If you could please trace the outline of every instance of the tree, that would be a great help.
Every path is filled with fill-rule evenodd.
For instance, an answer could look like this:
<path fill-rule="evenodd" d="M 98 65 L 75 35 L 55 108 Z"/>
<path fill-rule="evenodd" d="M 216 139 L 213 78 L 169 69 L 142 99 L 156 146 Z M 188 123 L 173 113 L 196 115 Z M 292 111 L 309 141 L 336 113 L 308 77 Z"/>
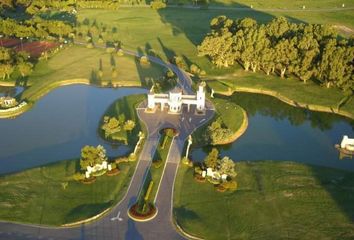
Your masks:
<path fill-rule="evenodd" d="M 86 170 L 88 166 L 94 167 L 96 164 L 100 164 L 104 161 L 107 161 L 106 152 L 106 151 L 103 146 L 99 145 L 97 147 L 85 145 L 81 150 L 81 154 L 80 165 L 82 170 Z"/>
<path fill-rule="evenodd" d="M 219 172 L 221 174 L 225 174 L 231 177 L 236 177 L 237 173 L 235 171 L 235 164 L 233 160 L 226 156 L 220 160 L 219 167 L 220 165 Z"/>
<path fill-rule="evenodd" d="M 8 64 L 0 64 L 0 75 L 2 78 L 4 80 L 8 78 L 10 78 L 10 76 L 14 70 L 14 67 L 12 65 Z"/>
<path fill-rule="evenodd" d="M 17 66 L 18 69 L 21 74 L 22 77 L 28 76 L 32 71 L 33 65 L 31 63 L 27 62 L 20 62 Z"/>
<path fill-rule="evenodd" d="M 286 71 L 292 72 L 292 70 L 294 67 L 296 63 L 297 57 L 298 57 L 297 50 L 295 47 L 295 39 L 282 39 L 276 44 L 275 48 L 276 62 L 276 67 L 279 69 L 281 78 L 284 78 Z"/>
<path fill-rule="evenodd" d="M 217 148 L 212 148 L 211 152 L 208 155 L 204 160 L 205 165 L 209 168 L 211 168 L 215 170 L 216 169 L 218 165 L 218 161 L 219 151 L 218 152 Z"/>
<path fill-rule="evenodd" d="M 131 131 L 133 130 L 135 126 L 135 122 L 132 120 L 127 120 L 124 125 L 123 129 L 127 131 Z"/>

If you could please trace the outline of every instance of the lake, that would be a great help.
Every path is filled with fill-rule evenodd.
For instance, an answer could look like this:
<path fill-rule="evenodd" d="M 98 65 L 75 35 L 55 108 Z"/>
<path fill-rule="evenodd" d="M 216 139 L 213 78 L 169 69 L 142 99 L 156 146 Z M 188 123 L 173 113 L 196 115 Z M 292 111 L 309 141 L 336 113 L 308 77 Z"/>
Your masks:
<path fill-rule="evenodd" d="M 105 147 L 109 156 L 116 156 L 126 154 L 131 150 L 128 146 L 120 145 L 111 145 L 98 136 L 97 130 L 100 119 L 109 106 L 117 99 L 128 95 L 146 93 L 147 90 L 140 88 L 99 88 L 91 86 L 81 85 L 73 85 L 59 88 L 51 92 L 38 101 L 32 109 L 25 113 L 14 119 L 0 119 L 0 130 L 1 134 L 0 143 L 0 174 L 18 171 L 66 159 L 79 158 L 81 149 L 85 145 L 92 145 L 97 146 L 99 143 Z"/>
<path fill-rule="evenodd" d="M 353 120 L 333 114 L 316 112 L 312 112 L 307 110 L 290 106 L 273 97 L 259 94 L 241 93 L 237 93 L 228 98 L 233 102 L 238 104 L 246 110 L 249 118 L 249 126 L 245 133 L 234 143 L 219 147 L 221 156 L 228 156 L 237 161 L 241 161 L 245 160 L 250 161 L 264 160 L 293 161 L 354 171 L 354 159 L 346 158 L 340 159 L 338 150 L 334 148 L 335 144 L 340 143 L 343 135 L 347 135 L 354 139 L 354 124 Z M 211 147 L 205 147 L 192 150 L 192 159 L 196 161 L 202 161 Z"/>

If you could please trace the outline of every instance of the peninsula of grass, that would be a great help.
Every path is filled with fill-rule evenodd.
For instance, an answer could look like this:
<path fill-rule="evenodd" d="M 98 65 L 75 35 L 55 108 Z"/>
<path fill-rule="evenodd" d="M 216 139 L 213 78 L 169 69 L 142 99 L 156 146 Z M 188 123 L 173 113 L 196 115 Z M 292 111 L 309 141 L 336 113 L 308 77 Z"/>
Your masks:
<path fill-rule="evenodd" d="M 30 87 L 23 92 L 21 98 L 33 101 L 37 100 L 42 96 L 46 94 L 53 89 L 62 85 L 75 84 L 92 84 L 100 86 L 124 86 L 128 87 L 135 86 L 146 86 L 150 80 L 158 78 L 164 74 L 164 68 L 156 64 L 152 63 L 147 66 L 141 67 L 135 57 L 126 55 L 122 56 L 118 56 L 115 54 L 108 53 L 103 49 L 88 49 L 83 46 L 74 45 L 62 50 L 46 61 L 42 59 L 37 65 L 26 83 Z M 116 67 L 116 77 L 112 73 L 112 67 Z M 100 71 L 103 71 L 100 77 Z"/>
<path fill-rule="evenodd" d="M 296 79 L 292 78 L 282 79 L 277 76 L 267 76 L 261 73 L 247 73 L 242 70 L 238 70 L 232 75 L 223 76 L 222 79 L 215 77 L 210 77 L 211 81 L 206 81 L 209 87 L 213 89 L 217 93 L 225 95 L 230 95 L 238 91 L 260 93 L 274 96 L 292 105 L 305 107 L 314 110 L 332 112 L 341 114 L 354 119 L 354 102 L 353 98 L 350 99 L 343 104 L 341 104 L 345 96 L 341 90 L 333 88 L 327 89 L 311 82 L 305 84 Z"/>
<path fill-rule="evenodd" d="M 136 94 L 132 95 L 126 96 L 117 100 L 110 105 L 102 117 L 98 127 L 98 132 L 101 137 L 106 140 L 112 143 L 116 143 L 118 142 L 109 138 L 105 138 L 104 132 L 101 127 L 103 123 L 104 116 L 114 117 L 119 118 L 119 115 L 124 115 L 125 120 L 130 120 L 134 121 L 135 125 L 134 129 L 132 131 L 128 131 L 122 130 L 121 137 L 127 144 L 134 147 L 137 142 L 139 138 L 139 131 L 142 131 L 146 135 L 146 131 L 145 126 L 141 123 L 137 113 L 136 109 L 140 103 L 146 99 L 146 94 Z"/>
<path fill-rule="evenodd" d="M 225 99 L 215 97 L 212 101 L 216 111 L 214 116 L 209 123 L 204 125 L 196 130 L 192 135 L 193 139 L 193 146 L 202 146 L 206 145 L 211 144 L 206 135 L 208 127 L 217 119 L 221 119 L 221 123 L 223 127 L 230 130 L 232 134 L 229 136 L 223 138 L 219 141 L 215 142 L 214 145 L 218 145 L 227 144 L 233 142 L 245 132 L 247 128 L 248 124 L 248 120 L 247 115 L 244 109 L 238 105 L 231 101 L 228 101 Z"/>
<path fill-rule="evenodd" d="M 206 239 L 353 239 L 354 235 L 354 187 L 354 173 L 340 170 L 289 162 L 262 161 L 258 162 L 236 162 L 236 167 L 238 183 L 238 190 L 234 192 L 218 193 L 211 184 L 198 183 L 193 177 L 193 169 L 181 165 L 177 176 L 174 193 L 174 217 L 179 226 L 187 233 Z"/>
<path fill-rule="evenodd" d="M 123 197 L 128 187 L 136 166 L 136 162 L 119 164 L 120 173 L 115 176 L 101 176 L 97 178 L 95 183 L 86 185 L 72 179 L 72 177 L 78 170 L 79 166 L 79 159 L 69 160 L 27 170 L 17 173 L 0 177 L 0 219 L 4 221 L 12 221 L 16 222 L 58 226 L 83 220 L 97 215 L 114 205 Z"/>

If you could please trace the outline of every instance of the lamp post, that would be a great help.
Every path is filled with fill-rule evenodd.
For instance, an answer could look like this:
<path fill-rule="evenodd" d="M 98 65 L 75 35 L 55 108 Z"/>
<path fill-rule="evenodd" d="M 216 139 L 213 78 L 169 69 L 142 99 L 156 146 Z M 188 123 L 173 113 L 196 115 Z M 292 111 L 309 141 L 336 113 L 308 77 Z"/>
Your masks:
<path fill-rule="evenodd" d="M 23 42 L 22 44 L 23 37 L 20 37 L 21 43 L 21 51 L 23 51 Z"/>

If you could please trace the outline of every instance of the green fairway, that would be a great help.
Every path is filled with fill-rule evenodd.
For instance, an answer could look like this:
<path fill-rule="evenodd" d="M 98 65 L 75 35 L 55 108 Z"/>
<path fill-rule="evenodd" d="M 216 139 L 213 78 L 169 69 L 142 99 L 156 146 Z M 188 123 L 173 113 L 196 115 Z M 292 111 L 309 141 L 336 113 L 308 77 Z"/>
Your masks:
<path fill-rule="evenodd" d="M 238 188 L 236 192 L 221 193 L 216 191 L 213 186 L 207 183 L 197 183 L 193 177 L 193 169 L 181 165 L 177 176 L 174 197 L 174 214 L 179 225 L 188 233 L 207 239 L 353 239 L 354 235 L 354 207 L 353 203 L 354 199 L 354 173 L 344 171 L 319 167 L 315 167 L 289 162 L 261 161 L 263 162 L 240 162 L 236 164 Z"/>
<path fill-rule="evenodd" d="M 96 215 L 119 201 L 123 196 L 128 186 L 136 165 L 135 163 L 125 163 L 119 165 L 121 172 L 116 176 L 109 177 L 107 176 L 98 177 L 95 183 L 89 185 L 85 185 L 77 181 L 71 180 L 72 175 L 79 169 L 79 160 L 68 160 L 53 164 L 28 170 L 22 172 L 0 177 L 0 218 L 1 220 L 51 225 L 59 225 L 79 221 Z"/>
<path fill-rule="evenodd" d="M 57 86 L 62 80 L 79 79 L 87 79 L 90 83 L 99 85 L 132 86 L 143 86 L 147 85 L 151 78 L 157 78 L 163 75 L 164 70 L 161 66 L 153 64 L 141 67 L 134 57 L 130 56 L 123 56 L 119 57 L 108 53 L 101 49 L 88 49 L 82 46 L 71 46 L 61 51 L 52 58 L 47 61 L 41 61 L 36 67 L 27 84 L 32 86 L 23 93 L 22 98 L 25 99 L 35 100 L 44 93 L 46 93 L 52 88 Z M 117 77 L 112 77 L 112 64 L 115 64 L 117 71 Z M 101 80 L 97 73 L 101 67 L 103 74 Z"/>

